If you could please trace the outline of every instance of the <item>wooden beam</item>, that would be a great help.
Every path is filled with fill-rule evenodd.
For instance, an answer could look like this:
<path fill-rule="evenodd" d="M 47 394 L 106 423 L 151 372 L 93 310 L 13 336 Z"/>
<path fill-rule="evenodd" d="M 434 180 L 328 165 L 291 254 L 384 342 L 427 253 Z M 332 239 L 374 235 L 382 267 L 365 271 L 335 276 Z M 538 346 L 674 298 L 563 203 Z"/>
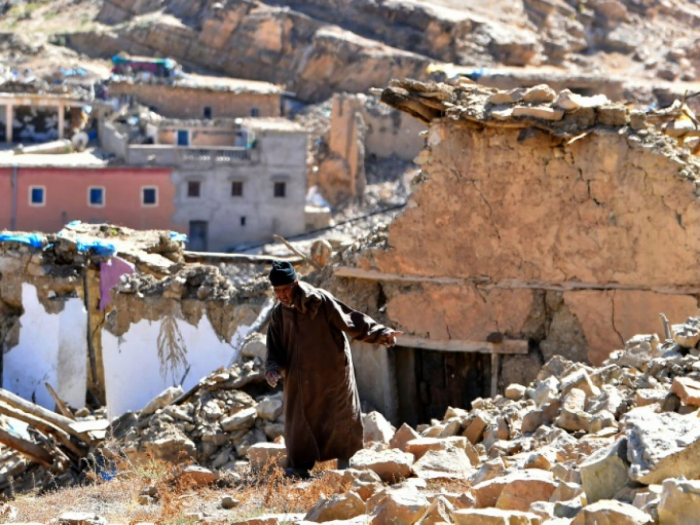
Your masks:
<path fill-rule="evenodd" d="M 54 400 L 61 414 L 66 417 L 70 419 L 75 420 L 75 418 L 73 414 L 63 401 L 60 398 L 51 385 L 47 382 L 45 382 L 45 386 L 50 394 Z"/>
<path fill-rule="evenodd" d="M 241 264 L 247 264 L 270 265 L 276 261 L 280 262 L 285 261 L 289 262 L 293 265 L 300 265 L 305 261 L 300 257 L 280 257 L 261 255 L 253 255 L 233 253 L 198 252 L 186 251 L 183 254 L 185 261 L 191 263 L 196 262 L 212 264 L 215 263 Z"/>
<path fill-rule="evenodd" d="M 436 340 L 412 336 L 403 335 L 398 337 L 396 346 L 403 347 L 452 352 L 475 352 L 491 354 L 528 354 L 528 341 L 522 340 L 505 340 L 500 343 L 493 343 L 485 341 L 467 340 Z"/>
<path fill-rule="evenodd" d="M 0 428 L 0 443 L 1 443 L 19 452 L 28 457 L 33 461 L 38 463 L 48 468 L 52 467 L 54 458 L 53 455 L 42 447 L 36 444 L 13 435 L 5 429 Z"/>
<path fill-rule="evenodd" d="M 283 244 L 294 253 L 300 257 L 306 262 L 312 266 L 317 270 L 322 270 L 323 268 L 322 266 L 312 260 L 302 252 L 281 236 L 273 233 L 273 239 Z"/>
<path fill-rule="evenodd" d="M 0 388 L 0 400 L 11 406 L 21 410 L 40 419 L 47 421 L 67 433 L 89 444 L 92 442 L 91 438 L 84 434 L 74 431 L 70 425 L 76 422 L 28 401 L 7 390 Z"/>

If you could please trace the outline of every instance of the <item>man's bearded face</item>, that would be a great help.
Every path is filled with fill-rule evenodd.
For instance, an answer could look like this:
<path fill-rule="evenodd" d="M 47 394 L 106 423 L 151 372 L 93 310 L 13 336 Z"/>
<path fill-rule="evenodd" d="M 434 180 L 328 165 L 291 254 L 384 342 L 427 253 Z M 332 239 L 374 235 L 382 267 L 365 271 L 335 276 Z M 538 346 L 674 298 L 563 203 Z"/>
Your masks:
<path fill-rule="evenodd" d="M 275 296 L 283 305 L 288 307 L 292 305 L 294 293 L 295 289 L 298 283 L 296 282 L 285 285 L 277 286 L 273 288 Z"/>

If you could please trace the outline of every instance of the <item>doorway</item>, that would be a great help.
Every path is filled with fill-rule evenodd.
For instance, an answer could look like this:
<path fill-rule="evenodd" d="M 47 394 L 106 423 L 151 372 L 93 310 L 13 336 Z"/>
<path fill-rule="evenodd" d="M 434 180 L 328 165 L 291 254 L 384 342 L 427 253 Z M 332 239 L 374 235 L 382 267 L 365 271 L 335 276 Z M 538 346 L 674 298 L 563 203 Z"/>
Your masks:
<path fill-rule="evenodd" d="M 191 251 L 207 251 L 208 247 L 208 221 L 190 221 L 189 226 L 188 249 Z"/>
<path fill-rule="evenodd" d="M 471 401 L 479 397 L 489 397 L 491 387 L 491 363 L 490 354 L 474 352 L 454 352 L 397 347 L 396 354 L 396 372 L 399 408 L 398 413 L 400 422 L 405 422 L 414 427 L 422 423 L 429 423 L 431 419 L 442 419 L 449 406 L 467 409 L 471 409 Z"/>

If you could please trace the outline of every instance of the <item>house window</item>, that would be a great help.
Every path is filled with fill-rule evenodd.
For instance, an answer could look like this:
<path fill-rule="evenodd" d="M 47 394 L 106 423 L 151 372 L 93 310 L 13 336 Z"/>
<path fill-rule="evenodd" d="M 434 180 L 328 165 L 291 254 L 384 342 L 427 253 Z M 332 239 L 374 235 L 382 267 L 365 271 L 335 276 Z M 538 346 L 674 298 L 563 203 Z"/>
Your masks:
<path fill-rule="evenodd" d="M 44 206 L 46 203 L 46 190 L 44 186 L 30 186 L 29 191 L 29 204 L 32 206 Z"/>
<path fill-rule="evenodd" d="M 158 202 L 158 196 L 156 187 L 142 187 L 142 206 L 157 206 Z"/>
<path fill-rule="evenodd" d="M 252 118 L 253 117 L 259 117 L 259 110 L 257 107 L 252 107 L 250 113 Z"/>
<path fill-rule="evenodd" d="M 284 198 L 286 195 L 286 183 L 284 182 L 275 182 L 274 185 L 274 197 L 279 198 Z"/>
<path fill-rule="evenodd" d="M 187 196 L 190 198 L 199 198 L 201 195 L 201 181 L 188 181 L 187 186 Z"/>
<path fill-rule="evenodd" d="M 203 113 L 204 119 L 211 119 L 212 117 L 212 108 L 208 106 L 206 107 L 204 107 L 204 109 Z"/>
<path fill-rule="evenodd" d="M 105 187 L 88 187 L 88 205 L 91 207 L 105 207 Z"/>
<path fill-rule="evenodd" d="M 190 135 L 189 130 L 178 130 L 177 133 L 177 145 L 180 146 L 189 146 L 190 144 Z"/>
<path fill-rule="evenodd" d="M 242 197 L 243 195 L 243 182 L 239 181 L 234 181 L 233 183 L 232 181 L 231 191 L 231 195 L 235 197 Z"/>
<path fill-rule="evenodd" d="M 240 219 L 240 224 L 242 227 L 246 226 L 246 218 L 245 216 L 241 216 Z"/>

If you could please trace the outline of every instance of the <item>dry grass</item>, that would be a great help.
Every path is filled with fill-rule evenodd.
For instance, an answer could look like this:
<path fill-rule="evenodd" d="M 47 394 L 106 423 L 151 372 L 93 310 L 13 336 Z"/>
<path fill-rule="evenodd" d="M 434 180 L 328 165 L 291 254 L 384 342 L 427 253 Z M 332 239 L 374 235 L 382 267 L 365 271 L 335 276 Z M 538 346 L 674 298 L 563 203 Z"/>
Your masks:
<path fill-rule="evenodd" d="M 111 522 L 133 523 L 143 521 L 167 525 L 185 525 L 197 522 L 197 513 L 201 514 L 218 523 L 222 523 L 247 519 L 271 513 L 280 514 L 304 513 L 316 503 L 320 497 L 347 491 L 348 487 L 340 487 L 332 483 L 324 471 L 335 466 L 335 461 L 316 466 L 309 481 L 286 478 L 282 470 L 272 466 L 259 473 L 250 473 L 234 486 L 232 476 L 224 474 L 216 485 L 203 488 L 185 484 L 178 475 L 183 465 L 147 458 L 141 461 L 121 459 L 117 467 L 118 474 L 112 481 L 102 481 L 95 471 L 88 477 L 93 481 L 84 485 L 41 494 L 36 491 L 16 496 L 10 503 L 18 512 L 11 522 L 46 522 L 66 512 L 80 511 L 96 513 Z M 138 499 L 140 491 L 149 484 L 158 487 L 159 501 L 151 505 L 140 505 Z M 221 508 L 221 498 L 229 494 L 241 503 L 232 511 Z M 7 523 L 0 516 L 0 523 Z"/>

